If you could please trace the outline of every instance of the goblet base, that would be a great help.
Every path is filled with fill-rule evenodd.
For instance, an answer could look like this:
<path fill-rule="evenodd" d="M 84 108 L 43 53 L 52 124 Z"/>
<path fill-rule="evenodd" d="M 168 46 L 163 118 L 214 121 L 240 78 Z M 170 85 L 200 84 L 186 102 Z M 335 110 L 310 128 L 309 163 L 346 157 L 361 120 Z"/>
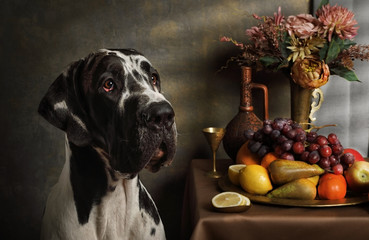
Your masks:
<path fill-rule="evenodd" d="M 222 177 L 224 175 L 220 172 L 218 171 L 210 171 L 206 173 L 206 176 L 212 178 L 216 178 L 214 179 Z"/>

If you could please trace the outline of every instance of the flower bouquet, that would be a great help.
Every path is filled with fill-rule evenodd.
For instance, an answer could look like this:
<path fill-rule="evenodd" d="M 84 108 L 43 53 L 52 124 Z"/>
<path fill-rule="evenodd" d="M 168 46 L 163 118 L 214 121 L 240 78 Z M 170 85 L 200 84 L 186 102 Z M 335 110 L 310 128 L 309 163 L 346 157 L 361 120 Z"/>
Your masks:
<path fill-rule="evenodd" d="M 369 45 L 358 45 L 352 40 L 357 34 L 358 27 L 357 22 L 354 18 L 354 13 L 341 6 L 331 6 L 328 0 L 322 0 L 314 16 L 310 14 L 302 14 L 285 17 L 281 12 L 281 7 L 279 7 L 278 12 L 271 16 L 265 16 L 261 17 L 255 14 L 252 15 L 260 22 L 256 25 L 245 31 L 249 41 L 243 43 L 226 36 L 221 37 L 221 41 L 232 42 L 242 50 L 242 54 L 229 60 L 236 60 L 242 65 L 252 66 L 258 70 L 262 68 L 277 70 L 284 69 L 288 71 L 295 83 L 306 89 L 315 89 L 327 83 L 330 75 L 338 75 L 349 81 L 359 81 L 354 71 L 354 64 L 353 60 L 357 59 L 364 60 L 369 60 Z"/>
<path fill-rule="evenodd" d="M 246 30 L 247 42 L 243 43 L 226 36 L 221 37 L 221 41 L 231 42 L 241 49 L 241 54 L 228 60 L 227 64 L 231 61 L 236 61 L 243 66 L 250 66 L 257 70 L 266 69 L 285 72 L 291 77 L 291 118 L 295 121 L 300 123 L 309 124 L 316 119 L 312 116 L 320 107 L 323 100 L 323 93 L 319 88 L 328 82 L 330 75 L 338 75 L 349 81 L 359 81 L 354 71 L 354 59 L 369 60 L 369 45 L 358 45 L 353 40 L 357 33 L 358 28 L 353 12 L 341 6 L 331 6 L 328 0 L 322 0 L 314 16 L 310 14 L 302 14 L 285 17 L 282 13 L 281 6 L 273 16 L 259 16 L 253 13 L 253 17 L 259 21 L 257 25 Z M 312 95 L 316 100 L 312 105 Z"/>

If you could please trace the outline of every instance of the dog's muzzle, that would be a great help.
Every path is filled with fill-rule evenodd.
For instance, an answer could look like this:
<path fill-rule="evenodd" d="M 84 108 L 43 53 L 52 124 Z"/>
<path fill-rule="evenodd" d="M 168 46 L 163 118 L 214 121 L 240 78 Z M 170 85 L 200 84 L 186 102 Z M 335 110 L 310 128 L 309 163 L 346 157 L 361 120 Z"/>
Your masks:
<path fill-rule="evenodd" d="M 173 153 L 173 130 L 174 118 L 175 114 L 173 109 L 169 103 L 165 101 L 152 103 L 142 112 L 142 118 L 144 125 L 148 128 L 151 133 L 161 139 L 161 143 L 159 145 L 154 151 L 149 161 L 145 167 L 146 168 L 151 171 L 154 172 L 158 171 L 161 166 L 171 164 L 167 161 L 172 158 Z"/>
<path fill-rule="evenodd" d="M 142 118 L 144 123 L 145 123 L 148 128 L 154 131 L 160 131 L 164 129 L 170 130 L 172 128 L 174 121 L 174 116 L 175 114 L 173 109 L 170 105 L 170 104 L 164 101 L 162 102 L 152 103 L 142 114 Z"/>

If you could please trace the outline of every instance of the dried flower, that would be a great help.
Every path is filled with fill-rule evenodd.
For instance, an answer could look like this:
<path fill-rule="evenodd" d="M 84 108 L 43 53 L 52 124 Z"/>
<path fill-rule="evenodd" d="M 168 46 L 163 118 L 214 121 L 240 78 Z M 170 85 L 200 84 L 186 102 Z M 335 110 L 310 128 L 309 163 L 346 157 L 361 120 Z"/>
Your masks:
<path fill-rule="evenodd" d="M 242 43 L 240 43 L 233 39 L 225 36 L 222 36 L 220 39 L 221 42 L 231 42 L 238 47 L 242 49 L 244 48 L 244 44 Z"/>
<path fill-rule="evenodd" d="M 284 19 L 284 17 L 281 12 L 281 7 L 278 8 L 278 13 L 274 13 L 274 21 L 275 25 L 279 26 L 280 25 L 283 23 Z"/>
<path fill-rule="evenodd" d="M 326 64 L 318 58 L 309 56 L 303 59 L 298 59 L 293 65 L 291 69 L 291 76 L 294 82 L 304 88 L 312 89 L 320 87 L 327 83 L 329 78 L 330 73 L 328 65 Z"/>
<path fill-rule="evenodd" d="M 357 35 L 357 31 L 359 27 L 354 26 L 358 23 L 354 18 L 354 13 L 345 8 L 341 6 L 331 6 L 328 4 L 321 7 L 323 8 L 317 10 L 316 14 L 318 18 L 322 23 L 325 30 L 328 34 L 328 41 L 331 41 L 333 33 L 337 34 L 339 38 L 344 39 L 353 39 Z"/>
<path fill-rule="evenodd" d="M 352 40 L 357 34 L 358 27 L 356 26 L 357 22 L 354 18 L 354 14 L 346 8 L 339 6 L 324 5 L 322 1 L 320 9 L 317 10 L 316 17 L 309 14 L 305 14 L 293 15 L 286 18 L 283 16 L 280 6 L 277 12 L 272 16 L 259 16 L 253 13 L 253 17 L 260 22 L 256 25 L 245 31 L 248 38 L 248 43 L 240 43 L 228 37 L 222 37 L 222 41 L 232 42 L 242 50 L 242 54 L 232 59 L 233 60 L 237 59 L 238 63 L 255 66 L 258 70 L 260 66 L 275 70 L 286 68 L 297 78 L 297 76 L 306 76 L 302 82 L 295 80 L 305 87 L 318 86 L 328 80 L 329 74 L 336 74 L 350 81 L 359 81 L 354 71 L 354 59 L 369 60 L 369 45 L 357 45 Z M 307 69 L 312 69 L 316 65 L 313 71 L 307 71 Z M 305 71 L 297 73 L 297 69 Z M 307 78 L 311 83 L 307 84 Z"/>
<path fill-rule="evenodd" d="M 299 39 L 292 35 L 291 38 L 290 44 L 291 46 L 286 47 L 292 51 L 292 52 L 287 59 L 290 62 L 291 58 L 294 63 L 298 57 L 299 58 L 304 59 L 305 57 L 310 55 L 319 51 L 319 47 L 320 48 L 324 47 L 325 39 L 318 38 L 314 37 L 310 37 L 306 39 Z"/>
<path fill-rule="evenodd" d="M 264 33 L 259 27 L 254 26 L 251 28 L 246 30 L 246 35 L 249 36 L 250 42 L 251 40 L 254 44 L 256 48 L 266 48 L 268 45 L 268 43 Z"/>
<path fill-rule="evenodd" d="M 319 32 L 321 32 L 321 25 L 319 21 L 311 15 L 309 14 L 300 14 L 296 16 L 289 16 L 287 19 L 286 24 L 286 28 L 290 36 L 294 35 L 301 39 L 306 39 L 311 37 Z"/>

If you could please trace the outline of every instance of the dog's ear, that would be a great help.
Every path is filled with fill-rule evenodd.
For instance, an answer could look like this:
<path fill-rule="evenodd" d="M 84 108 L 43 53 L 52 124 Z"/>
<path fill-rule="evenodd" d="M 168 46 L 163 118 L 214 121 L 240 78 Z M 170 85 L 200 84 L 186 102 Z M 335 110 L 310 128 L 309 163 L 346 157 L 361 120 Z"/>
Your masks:
<path fill-rule="evenodd" d="M 85 64 L 83 59 L 82 59 L 71 64 L 66 72 L 61 74 L 52 84 L 49 88 L 46 94 L 40 102 L 38 110 L 39 114 L 45 118 L 50 123 L 56 127 L 66 132 L 68 139 L 75 144 L 79 146 L 85 146 L 91 142 L 91 136 L 84 121 L 86 113 L 83 109 L 80 97 L 81 91 L 79 81 L 82 81 L 81 77 L 81 73 Z"/>

